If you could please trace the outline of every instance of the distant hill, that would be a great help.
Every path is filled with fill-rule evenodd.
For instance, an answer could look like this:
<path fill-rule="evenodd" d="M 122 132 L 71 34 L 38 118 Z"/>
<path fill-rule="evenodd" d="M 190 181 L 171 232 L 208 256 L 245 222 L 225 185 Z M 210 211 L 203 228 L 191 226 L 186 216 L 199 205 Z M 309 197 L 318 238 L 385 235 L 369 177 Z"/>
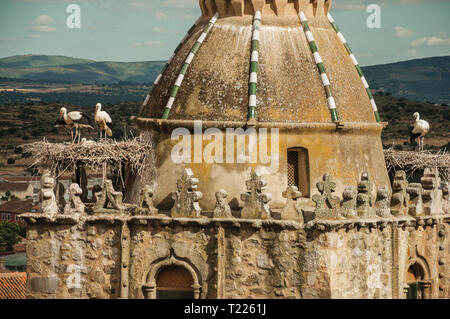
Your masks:
<path fill-rule="evenodd" d="M 164 61 L 134 62 L 99 62 L 88 60 L 59 56 L 31 55 L 24 55 L 5 58 L 0 59 L 0 77 L 9 78 L 35 80 L 60 81 L 74 83 L 92 83 L 106 84 L 115 83 L 123 81 L 138 83 L 150 83 L 154 81 L 165 63 Z"/>
<path fill-rule="evenodd" d="M 36 55 L 19 55 L 0 59 L 0 68 L 34 68 L 49 67 L 62 66 L 74 64 L 87 63 L 91 63 L 96 62 L 92 60 L 75 58 L 63 56 Z"/>
<path fill-rule="evenodd" d="M 389 92 L 396 96 L 404 97 L 410 100 L 425 101 L 429 101 L 435 103 L 450 103 L 450 55 L 443 57 L 437 57 L 418 59 L 396 63 L 364 67 L 363 69 L 372 89 Z"/>
<path fill-rule="evenodd" d="M 92 60 L 80 59 L 62 56 L 32 55 L 24 55 L 0 59 L 0 77 L 17 79 L 59 81 L 72 83 L 101 84 L 108 84 L 121 82 L 144 83 L 152 83 L 156 78 L 165 63 L 164 61 L 133 62 L 97 62 Z M 372 89 L 384 93 L 389 92 L 393 95 L 419 101 L 450 104 L 450 56 L 411 60 L 403 62 L 363 67 L 367 79 Z"/>

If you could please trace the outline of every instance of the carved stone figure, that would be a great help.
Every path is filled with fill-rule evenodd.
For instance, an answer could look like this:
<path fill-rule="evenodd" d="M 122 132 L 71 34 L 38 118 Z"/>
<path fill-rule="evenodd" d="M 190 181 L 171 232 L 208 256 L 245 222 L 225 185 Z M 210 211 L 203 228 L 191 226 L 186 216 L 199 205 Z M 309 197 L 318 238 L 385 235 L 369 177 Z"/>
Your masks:
<path fill-rule="evenodd" d="M 232 217 L 231 210 L 231 209 L 228 203 L 227 198 L 228 195 L 226 191 L 222 189 L 220 189 L 215 193 L 216 201 L 216 205 L 215 207 L 213 216 L 216 218 L 227 218 Z"/>
<path fill-rule="evenodd" d="M 358 217 L 357 210 L 356 211 L 357 203 L 357 193 L 354 186 L 350 186 L 346 187 L 343 193 L 343 200 L 341 204 L 341 208 L 340 211 L 342 216 L 348 218 L 353 218 Z"/>
<path fill-rule="evenodd" d="M 64 209 L 64 213 L 67 214 L 85 213 L 85 205 L 82 201 L 81 197 L 83 193 L 83 191 L 80 186 L 76 183 L 72 183 L 69 187 L 69 201 L 66 205 Z"/>
<path fill-rule="evenodd" d="M 439 189 L 440 185 L 440 181 L 439 172 L 437 168 L 426 168 L 424 172 L 424 176 L 421 178 L 421 182 L 423 190 L 422 197 L 425 215 L 438 214 L 441 212 L 441 200 L 442 194 Z"/>
<path fill-rule="evenodd" d="M 391 211 L 394 216 L 404 216 L 407 214 L 409 201 L 409 194 L 407 193 L 408 183 L 405 172 L 400 170 L 395 173 L 394 179 L 392 187 L 393 192 L 391 200 Z"/>
<path fill-rule="evenodd" d="M 141 191 L 140 193 L 141 197 L 141 200 L 137 212 L 141 214 L 145 214 L 156 215 L 158 212 L 158 208 L 157 210 L 154 206 L 153 199 L 154 192 L 152 188 L 148 185 L 145 185 Z"/>
<path fill-rule="evenodd" d="M 442 209 L 444 213 L 450 213 L 450 206 L 449 189 L 449 182 L 446 182 L 443 187 L 443 191 L 442 189 L 443 194 L 443 198 Z"/>
<path fill-rule="evenodd" d="M 252 219 L 271 219 L 271 212 L 268 203 L 271 199 L 271 194 L 267 193 L 263 193 L 267 185 L 267 184 L 256 171 L 251 173 L 250 180 L 246 180 L 246 185 L 248 192 L 241 194 L 241 200 L 244 201 L 244 206 L 241 212 L 241 218 Z"/>
<path fill-rule="evenodd" d="M 373 207 L 375 203 L 375 198 L 372 192 L 373 188 L 373 185 L 371 181 L 367 172 L 365 172 L 361 175 L 361 179 L 358 185 L 357 206 L 358 216 L 365 218 L 372 218 L 377 216 Z"/>
<path fill-rule="evenodd" d="M 392 216 L 390 212 L 390 194 L 389 189 L 385 186 L 378 188 L 377 195 L 375 204 L 375 208 L 377 216 L 384 218 L 387 218 Z"/>
<path fill-rule="evenodd" d="M 423 191 L 422 186 L 420 183 L 410 183 L 407 189 L 407 191 L 409 195 L 409 206 L 408 211 L 409 215 L 413 216 L 414 217 L 423 215 L 423 211 L 422 194 Z"/>
<path fill-rule="evenodd" d="M 283 197 L 286 198 L 286 203 L 284 207 L 281 212 L 281 219 L 297 220 L 301 223 L 305 222 L 304 221 L 302 210 L 299 206 L 298 200 L 302 195 L 296 186 L 288 186 L 286 190 L 282 194 Z"/>
<path fill-rule="evenodd" d="M 181 177 L 177 182 L 177 191 L 172 193 L 172 198 L 176 201 L 172 209 L 171 214 L 172 217 L 187 217 L 196 218 L 200 217 L 201 213 L 201 209 L 198 202 L 202 197 L 202 193 L 196 190 L 198 186 L 199 180 L 193 177 L 193 173 L 191 169 L 187 168 L 186 170 L 185 168 Z"/>
<path fill-rule="evenodd" d="M 114 190 L 111 180 L 107 179 L 104 182 L 103 190 L 95 195 L 97 199 L 96 203 L 94 207 L 94 213 L 123 213 L 124 209 L 122 202 L 123 194 Z"/>
<path fill-rule="evenodd" d="M 51 175 L 50 171 L 46 170 L 43 174 L 41 180 L 41 188 L 39 196 L 41 207 L 44 214 L 54 215 L 57 214 L 59 209 L 54 192 L 55 180 Z"/>
<path fill-rule="evenodd" d="M 315 217 L 321 219 L 337 219 L 341 218 L 339 214 L 338 209 L 340 201 L 339 197 L 333 195 L 336 188 L 336 183 L 332 182 L 329 174 L 324 174 L 323 181 L 317 183 L 317 188 L 320 193 L 313 196 L 312 199 L 316 204 L 315 213 Z"/>

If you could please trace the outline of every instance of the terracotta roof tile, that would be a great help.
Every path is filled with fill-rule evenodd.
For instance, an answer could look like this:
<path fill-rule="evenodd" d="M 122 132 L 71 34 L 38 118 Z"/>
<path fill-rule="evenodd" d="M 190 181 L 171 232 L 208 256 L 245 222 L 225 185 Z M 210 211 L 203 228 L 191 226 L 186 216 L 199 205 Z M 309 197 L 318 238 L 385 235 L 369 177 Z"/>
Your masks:
<path fill-rule="evenodd" d="M 32 212 L 33 209 L 38 209 L 38 208 L 37 204 L 33 204 L 33 199 L 20 200 L 16 199 L 0 204 L 0 212 L 13 213 L 28 213 Z"/>
<path fill-rule="evenodd" d="M 9 192 L 20 191 L 25 191 L 28 189 L 29 185 L 29 183 L 25 182 L 14 182 L 0 181 L 0 191 L 2 192 L 11 191 Z"/>
<path fill-rule="evenodd" d="M 18 273 L 0 273 L 0 299 L 26 299 L 26 272 L 20 272 Z"/>

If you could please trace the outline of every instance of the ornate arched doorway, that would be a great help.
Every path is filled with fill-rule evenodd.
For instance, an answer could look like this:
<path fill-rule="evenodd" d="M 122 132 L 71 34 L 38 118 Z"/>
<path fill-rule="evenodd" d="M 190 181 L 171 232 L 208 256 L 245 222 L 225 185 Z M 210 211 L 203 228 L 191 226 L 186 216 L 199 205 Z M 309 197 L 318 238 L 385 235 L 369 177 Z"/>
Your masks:
<path fill-rule="evenodd" d="M 162 299 L 198 299 L 200 296 L 201 285 L 199 283 L 199 276 L 190 264 L 184 261 L 178 260 L 171 256 L 172 257 L 152 265 L 146 277 L 146 282 L 143 286 L 143 290 L 144 298 L 149 299 L 153 299 L 157 298 Z"/>
<path fill-rule="evenodd" d="M 160 269 L 156 277 L 156 299 L 194 299 L 194 291 L 193 287 L 194 281 L 192 276 L 189 271 L 185 268 L 181 266 L 174 265 L 170 265 Z"/>
<path fill-rule="evenodd" d="M 417 262 L 414 262 L 408 269 L 406 276 L 406 281 L 405 294 L 406 299 L 429 299 L 431 292 L 431 282 L 428 280 L 427 275 L 423 266 Z"/>

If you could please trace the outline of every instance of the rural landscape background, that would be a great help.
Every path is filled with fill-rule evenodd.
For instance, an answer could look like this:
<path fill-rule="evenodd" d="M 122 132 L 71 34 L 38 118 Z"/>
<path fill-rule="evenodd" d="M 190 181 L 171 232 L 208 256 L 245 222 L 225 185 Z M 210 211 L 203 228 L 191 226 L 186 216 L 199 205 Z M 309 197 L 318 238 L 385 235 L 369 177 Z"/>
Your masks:
<path fill-rule="evenodd" d="M 68 141 L 68 132 L 54 126 L 60 108 L 64 106 L 69 110 L 79 110 L 93 115 L 96 102 L 101 102 L 114 120 L 112 127 L 114 140 L 137 135 L 130 117 L 139 114 L 142 102 L 166 61 L 132 62 L 100 62 L 63 56 L 35 55 L 19 55 L 0 59 L 0 174 L 30 172 L 31 159 L 21 151 L 20 145 L 45 138 L 50 141 Z M 430 122 L 431 130 L 426 139 L 427 147 L 433 149 L 450 149 L 450 91 L 450 56 L 419 59 L 396 63 L 364 67 L 364 71 L 374 93 L 380 112 L 382 120 L 389 123 L 382 136 L 385 147 L 408 148 L 409 133 L 413 123 L 412 114 L 419 111 L 422 118 Z M 97 138 L 97 131 L 87 133 L 92 138 Z"/>

